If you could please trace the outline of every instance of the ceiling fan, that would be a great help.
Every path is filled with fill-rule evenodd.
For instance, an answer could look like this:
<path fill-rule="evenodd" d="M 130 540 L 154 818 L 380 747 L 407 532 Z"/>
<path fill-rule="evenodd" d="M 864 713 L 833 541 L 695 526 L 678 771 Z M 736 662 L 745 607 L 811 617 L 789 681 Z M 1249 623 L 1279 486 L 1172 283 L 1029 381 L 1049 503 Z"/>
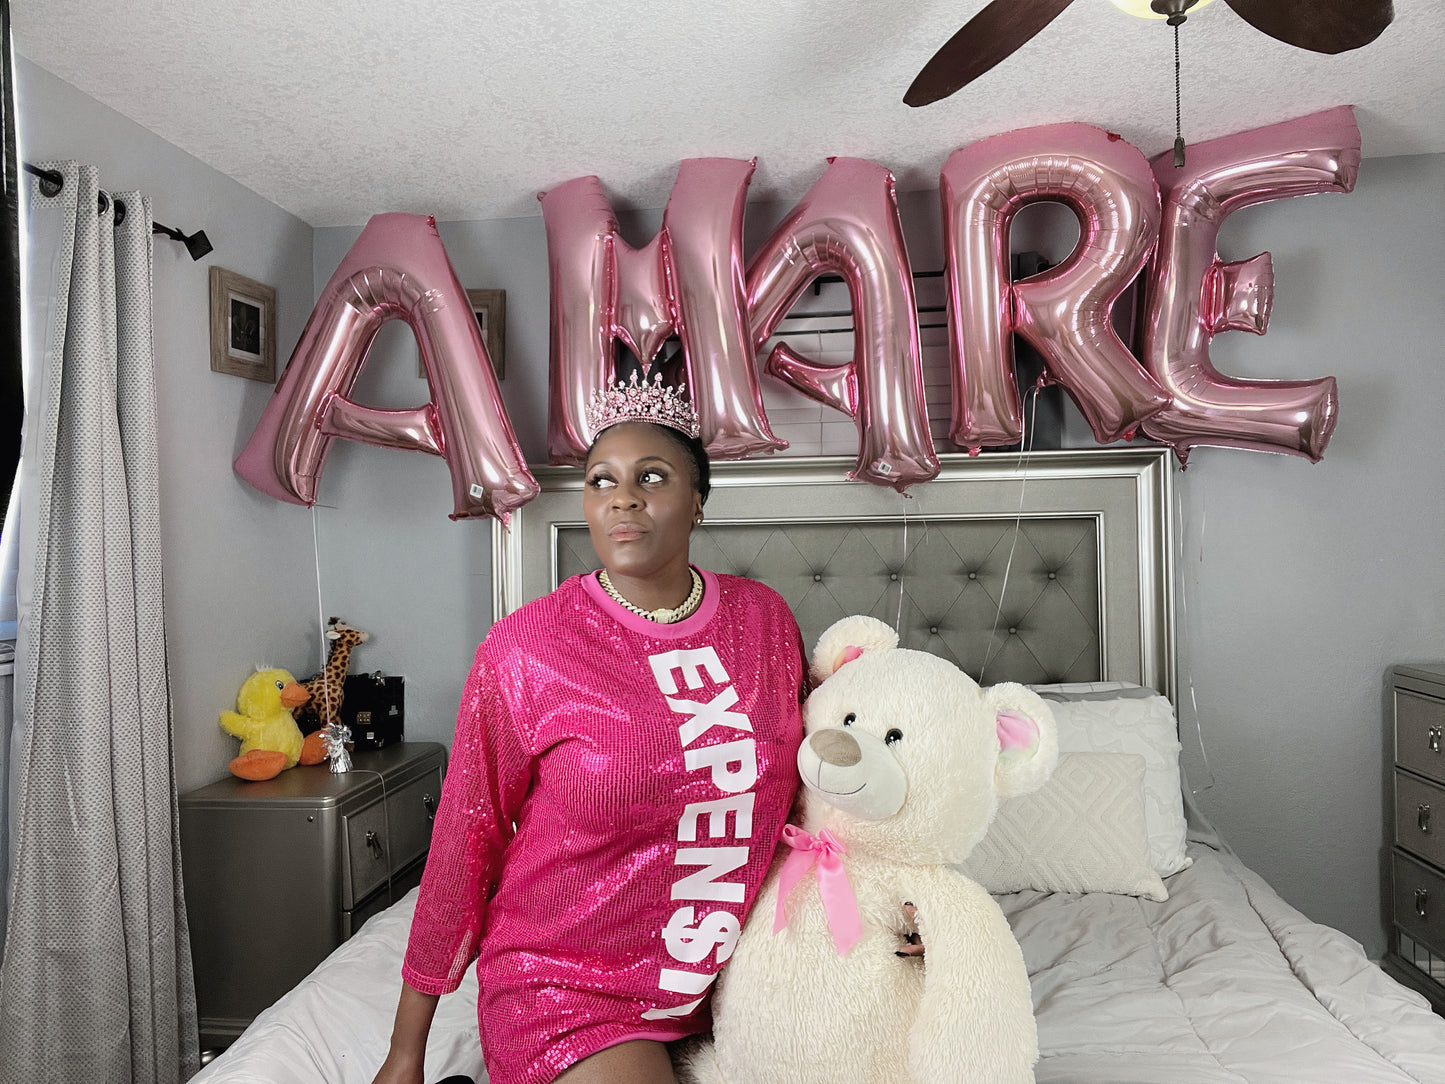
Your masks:
<path fill-rule="evenodd" d="M 903 98 L 907 106 L 922 106 L 946 98 L 995 66 L 1035 36 L 1068 7 L 1074 0 L 993 0 L 945 43 L 916 77 Z M 1311 51 L 1332 54 L 1359 48 L 1376 39 L 1393 19 L 1392 0 L 1224 0 L 1233 11 L 1258 30 L 1285 43 Z M 1151 0 L 1149 8 L 1177 29 L 1197 0 Z"/>

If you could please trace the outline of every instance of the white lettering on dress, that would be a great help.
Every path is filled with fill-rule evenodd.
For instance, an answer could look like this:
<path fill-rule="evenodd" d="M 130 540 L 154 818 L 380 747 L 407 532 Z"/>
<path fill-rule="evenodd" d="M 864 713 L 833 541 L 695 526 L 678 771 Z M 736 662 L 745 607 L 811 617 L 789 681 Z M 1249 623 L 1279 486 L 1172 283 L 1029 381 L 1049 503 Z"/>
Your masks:
<path fill-rule="evenodd" d="M 727 837 L 730 812 L 733 840 L 748 840 L 753 834 L 754 787 L 758 778 L 756 743 L 752 736 L 689 749 L 716 725 L 751 736 L 754 728 L 746 713 L 733 710 L 740 698 L 713 647 L 661 652 L 647 659 L 657 685 L 671 713 L 689 716 L 677 729 L 687 771 L 703 771 L 722 797 L 686 804 L 678 820 L 678 842 L 696 842 L 701 820 L 709 840 Z M 717 906 L 699 917 L 696 907 L 679 906 L 659 933 L 670 957 L 678 962 L 713 968 L 706 973 L 663 966 L 659 972 L 659 991 L 695 998 L 682 1006 L 649 1008 L 640 1014 L 646 1020 L 683 1018 L 699 1008 L 718 968 L 731 956 L 742 925 L 737 915 Z M 747 883 L 721 879 L 749 864 L 749 846 L 677 847 L 674 865 L 703 867 L 674 881 L 669 898 L 738 904 L 746 899 Z M 679 675 L 684 689 L 701 689 L 707 680 L 721 688 L 709 699 L 692 700 L 677 697 Z"/>
<path fill-rule="evenodd" d="M 684 747 L 691 745 L 696 739 L 714 726 L 724 726 L 750 733 L 752 732 L 751 722 L 745 714 L 726 710 L 738 702 L 738 695 L 735 688 L 729 686 L 711 701 L 698 702 L 668 697 L 667 702 L 673 713 L 688 714 L 694 717 L 679 726 L 679 736 Z"/>
<path fill-rule="evenodd" d="M 680 650 L 651 655 L 648 660 L 659 689 L 668 696 L 679 692 L 673 674 L 674 670 L 682 670 L 685 687 L 695 689 L 703 685 L 699 670 L 705 670 L 714 683 L 723 684 L 730 680 L 714 649 L 708 646 L 700 649 Z"/>
<path fill-rule="evenodd" d="M 703 869 L 688 875 L 675 882 L 671 890 L 671 899 L 689 899 L 742 902 L 745 894 L 745 885 L 733 882 L 717 882 L 716 878 L 745 866 L 749 857 L 749 847 L 710 847 L 680 848 L 676 852 L 675 865 L 703 865 Z"/>
<path fill-rule="evenodd" d="M 679 907 L 661 933 L 671 956 L 682 963 L 698 963 L 716 948 L 716 962 L 720 965 L 730 957 L 735 947 L 740 930 L 740 921 L 728 911 L 712 911 L 699 921 L 695 921 L 695 909 L 691 907 Z"/>
<path fill-rule="evenodd" d="M 685 765 L 690 770 L 710 768 L 712 781 L 724 793 L 733 794 L 748 790 L 755 784 L 758 777 L 755 742 L 751 739 L 743 739 L 686 751 L 684 755 Z"/>
<path fill-rule="evenodd" d="M 699 818 L 706 818 L 708 838 L 718 838 L 727 834 L 727 812 L 735 813 L 733 833 L 734 838 L 745 839 L 751 838 L 754 795 L 750 792 L 705 802 L 691 803 L 685 806 L 678 824 L 678 841 L 696 842 Z"/>

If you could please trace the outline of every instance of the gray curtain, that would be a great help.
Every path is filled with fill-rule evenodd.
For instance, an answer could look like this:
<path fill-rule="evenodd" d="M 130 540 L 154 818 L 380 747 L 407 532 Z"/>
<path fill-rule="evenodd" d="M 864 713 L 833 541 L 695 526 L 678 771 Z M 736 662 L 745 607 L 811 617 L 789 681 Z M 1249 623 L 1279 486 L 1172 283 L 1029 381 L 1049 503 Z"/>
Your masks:
<path fill-rule="evenodd" d="M 26 195 L 27 412 L 20 478 L 18 609 L 10 764 L 10 842 L 7 921 L 0 975 L 0 1083 L 169 1084 L 187 1078 L 198 1068 L 195 1000 L 183 899 L 163 619 L 154 362 L 151 325 L 151 213 L 149 201 L 134 191 L 99 200 L 99 179 L 93 167 L 51 162 L 66 178 L 58 196 L 42 196 L 33 177 Z M 124 222 L 115 224 L 117 202 L 125 205 Z"/>

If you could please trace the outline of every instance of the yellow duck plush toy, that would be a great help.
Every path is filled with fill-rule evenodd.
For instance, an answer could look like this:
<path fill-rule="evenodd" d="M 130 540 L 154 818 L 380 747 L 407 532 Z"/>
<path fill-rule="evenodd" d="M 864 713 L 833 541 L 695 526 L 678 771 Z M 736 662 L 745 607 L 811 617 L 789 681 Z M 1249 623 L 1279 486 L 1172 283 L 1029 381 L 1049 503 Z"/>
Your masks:
<path fill-rule="evenodd" d="M 220 713 L 220 726 L 228 733 L 242 740 L 239 755 L 230 762 L 229 769 L 237 777 L 250 780 L 268 780 L 300 762 L 315 763 L 319 761 L 303 757 L 303 738 L 291 711 L 309 698 L 309 694 L 285 669 L 259 669 L 242 684 L 237 697 L 238 712 L 224 711 Z"/>

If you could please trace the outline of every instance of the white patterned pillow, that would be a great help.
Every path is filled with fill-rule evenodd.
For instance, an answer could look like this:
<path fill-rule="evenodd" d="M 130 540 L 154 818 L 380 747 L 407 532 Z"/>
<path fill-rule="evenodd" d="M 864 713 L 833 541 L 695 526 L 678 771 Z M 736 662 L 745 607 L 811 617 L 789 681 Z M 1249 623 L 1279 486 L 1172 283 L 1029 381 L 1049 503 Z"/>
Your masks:
<path fill-rule="evenodd" d="M 1179 768 L 1180 747 L 1176 717 L 1168 699 L 1143 686 L 1114 683 L 1034 685 L 1030 687 L 1051 703 L 1057 727 L 1060 752 L 1118 752 L 1142 755 L 1146 761 L 1144 796 L 1151 865 L 1164 878 L 1193 864 L 1186 854 L 1186 828 Z"/>
<path fill-rule="evenodd" d="M 1113 753 L 1062 753 L 1051 780 L 1036 792 L 1000 802 L 998 813 L 985 838 L 959 869 L 992 893 L 1030 889 L 1049 892 L 1103 892 L 1165 900 L 1169 893 L 1150 863 L 1143 800 L 1144 759 L 1137 755 Z"/>

